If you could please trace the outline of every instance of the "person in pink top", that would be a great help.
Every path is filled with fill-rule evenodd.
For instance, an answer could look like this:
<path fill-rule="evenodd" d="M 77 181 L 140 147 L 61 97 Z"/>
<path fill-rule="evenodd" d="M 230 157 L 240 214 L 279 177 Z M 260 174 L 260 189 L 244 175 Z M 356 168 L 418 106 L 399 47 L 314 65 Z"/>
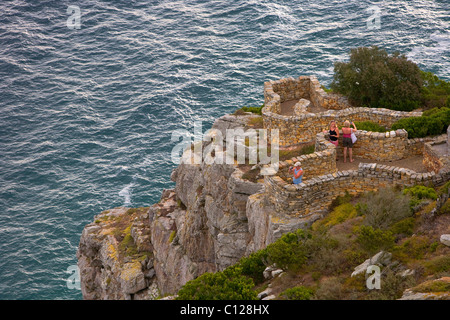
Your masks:
<path fill-rule="evenodd" d="M 352 121 L 351 124 L 354 128 L 350 128 L 350 120 L 345 120 L 343 128 L 342 126 L 343 138 L 344 162 L 346 162 L 347 153 L 347 149 L 348 151 L 350 162 L 353 162 L 354 160 L 352 157 L 352 151 L 353 143 L 351 137 L 352 133 L 357 131 L 357 129 L 354 123 Z"/>

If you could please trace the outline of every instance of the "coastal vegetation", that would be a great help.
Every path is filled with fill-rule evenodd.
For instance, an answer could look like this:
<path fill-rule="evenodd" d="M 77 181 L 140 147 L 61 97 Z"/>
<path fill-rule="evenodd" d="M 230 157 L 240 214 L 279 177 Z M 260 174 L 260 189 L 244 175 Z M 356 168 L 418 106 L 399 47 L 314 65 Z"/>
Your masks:
<path fill-rule="evenodd" d="M 418 117 L 414 117 L 402 119 L 398 121 L 392 125 L 392 130 L 405 129 L 408 133 L 408 138 L 420 138 L 428 136 L 438 135 L 446 132 L 447 128 L 450 124 L 450 107 L 446 107 L 438 108 L 437 107 L 423 112 L 422 116 Z"/>
<path fill-rule="evenodd" d="M 329 213 L 314 223 L 309 228 L 287 233 L 264 249 L 253 253 L 223 271 L 205 275 L 190 281 L 178 292 L 178 299 L 255 299 L 257 294 L 266 289 L 269 282 L 278 299 L 297 300 L 324 299 L 399 299 L 405 289 L 416 286 L 415 291 L 424 287 L 428 290 L 447 290 L 448 283 L 427 283 L 428 280 L 450 275 L 450 260 L 447 247 L 439 241 L 436 225 L 447 223 L 450 212 L 448 205 L 433 217 L 430 213 L 439 194 L 446 191 L 448 184 L 436 189 L 421 185 L 405 188 L 383 189 L 352 198 L 348 193 L 336 199 L 329 208 Z M 351 276 L 356 267 L 379 251 L 389 252 L 393 257 L 382 266 L 382 285 L 380 290 L 369 290 L 366 286 L 366 279 L 363 274 Z M 274 265 L 283 271 L 276 279 L 266 279 L 263 274 L 266 268 Z"/>
<path fill-rule="evenodd" d="M 351 49 L 348 62 L 335 62 L 333 80 L 330 86 L 332 91 L 347 96 L 355 105 L 360 106 L 378 107 L 403 111 L 410 111 L 422 107 L 426 109 L 450 107 L 450 82 L 440 79 L 435 74 L 421 70 L 416 63 L 408 60 L 406 56 L 397 52 L 390 54 L 375 45 L 371 47 L 362 47 Z"/>

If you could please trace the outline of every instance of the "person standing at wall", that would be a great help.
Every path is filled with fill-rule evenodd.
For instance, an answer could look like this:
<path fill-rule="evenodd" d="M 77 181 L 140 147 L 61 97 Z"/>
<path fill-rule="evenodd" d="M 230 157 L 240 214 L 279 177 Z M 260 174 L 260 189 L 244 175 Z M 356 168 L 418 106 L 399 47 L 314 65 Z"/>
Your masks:
<path fill-rule="evenodd" d="M 352 151 L 353 143 L 351 138 L 351 134 L 357 131 L 357 129 L 353 121 L 351 124 L 349 120 L 345 120 L 343 128 L 342 126 L 343 138 L 344 159 L 344 162 L 346 162 L 347 154 L 347 149 L 349 156 L 350 162 L 353 162 L 354 160 L 352 156 Z M 353 127 L 354 128 L 350 128 L 350 123 Z"/>
<path fill-rule="evenodd" d="M 289 173 L 293 174 L 293 184 L 298 184 L 302 183 L 303 171 L 301 167 L 301 163 L 298 161 L 297 161 L 294 166 L 289 168 Z"/>
<path fill-rule="evenodd" d="M 332 120 L 329 125 L 329 136 L 330 142 L 334 144 L 336 147 L 336 148 L 338 147 L 339 129 L 337 126 L 335 121 L 333 120 Z M 338 155 L 336 151 L 336 162 L 338 159 Z"/>

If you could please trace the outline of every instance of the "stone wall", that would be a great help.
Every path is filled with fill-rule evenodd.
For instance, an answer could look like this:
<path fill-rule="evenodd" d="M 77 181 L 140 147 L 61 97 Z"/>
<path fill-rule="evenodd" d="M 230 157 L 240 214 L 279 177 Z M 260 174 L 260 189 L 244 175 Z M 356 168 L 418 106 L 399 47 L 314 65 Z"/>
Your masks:
<path fill-rule="evenodd" d="M 285 116 L 268 111 L 268 107 L 264 107 L 262 111 L 264 126 L 265 129 L 279 129 L 280 146 L 290 146 L 313 141 L 316 134 L 324 130 L 328 130 L 330 121 L 335 120 L 338 126 L 342 126 L 344 121 L 348 119 L 353 122 L 364 121 L 371 121 L 379 124 L 387 128 L 391 127 L 393 123 L 403 118 L 420 116 L 421 112 L 406 112 L 394 111 L 386 109 L 360 108 L 350 108 L 343 110 L 331 110 L 320 113 L 308 113 L 298 116 Z"/>
<path fill-rule="evenodd" d="M 440 172 L 442 168 L 450 166 L 450 160 L 449 158 L 450 154 L 448 150 L 448 135 L 443 135 L 434 141 L 430 141 L 424 144 L 423 153 L 423 158 L 424 156 L 423 163 L 425 167 L 426 167 L 428 171 L 432 171 L 436 173 Z"/>
<path fill-rule="evenodd" d="M 279 163 L 277 175 L 266 176 L 264 181 L 267 199 L 275 208 L 277 212 L 282 212 L 297 216 L 305 216 L 311 213 L 325 210 L 337 196 L 343 196 L 347 190 L 352 195 L 368 191 L 372 191 L 391 186 L 409 186 L 420 184 L 438 186 L 446 182 L 450 177 L 450 162 L 447 157 L 441 158 L 438 169 L 427 173 L 418 173 L 409 169 L 370 163 L 360 163 L 358 170 L 342 171 L 337 171 L 335 159 L 336 153 L 336 147 L 328 141 L 328 135 L 324 133 L 319 133 L 316 138 L 315 153 L 308 155 L 304 155 Z M 414 154 L 421 154 L 425 147 L 428 151 L 434 143 L 441 143 L 442 137 L 421 139 L 407 139 L 407 132 L 403 129 L 383 133 L 376 133 L 364 131 L 358 131 L 358 140 L 354 146 L 355 156 L 381 161 L 393 161 L 402 159 Z M 297 160 L 301 161 L 305 173 L 301 184 L 293 185 L 288 169 Z"/>
<path fill-rule="evenodd" d="M 292 78 L 282 79 L 278 81 L 269 81 L 264 84 L 264 88 L 265 106 L 262 110 L 263 121 L 265 129 L 280 129 L 280 146 L 289 146 L 313 141 L 316 134 L 328 129 L 330 121 L 333 120 L 337 122 L 338 126 L 342 126 L 343 122 L 348 119 L 355 122 L 360 121 L 372 121 L 387 128 L 391 127 L 393 123 L 403 118 L 421 116 L 422 112 L 406 112 L 396 111 L 380 108 L 368 108 L 364 107 L 356 108 L 350 106 L 346 98 L 335 94 L 327 94 L 321 87 L 316 77 L 312 76 L 310 77 L 302 76 L 296 79 Z M 295 99 L 303 99 L 310 100 L 313 105 L 326 109 L 327 111 L 317 113 L 305 112 L 297 112 L 292 116 L 280 115 L 282 102 Z"/>
<path fill-rule="evenodd" d="M 423 154 L 424 143 L 433 140 L 433 138 L 422 138 L 408 139 L 407 131 L 403 129 L 389 131 L 384 133 L 370 132 L 363 130 L 358 130 L 355 134 L 357 138 L 357 142 L 352 147 L 353 156 L 365 159 L 381 161 L 397 161 L 415 155 L 419 155 Z M 342 155 L 343 143 L 343 134 L 341 129 L 338 141 L 339 143 L 337 150 L 338 155 Z M 329 136 L 327 132 L 324 136 L 328 140 Z"/>
<path fill-rule="evenodd" d="M 421 184 L 433 186 L 438 186 L 443 184 L 450 179 L 450 168 L 442 169 L 437 175 L 435 172 L 427 173 L 417 173 L 412 170 L 396 167 L 381 165 L 374 163 L 370 164 L 360 163 L 358 170 L 340 171 L 320 176 L 315 177 L 305 181 L 298 185 L 289 184 L 279 176 L 265 176 L 265 184 L 267 199 L 275 208 L 277 212 L 298 216 L 306 216 L 317 211 L 326 210 L 334 199 L 339 196 L 343 196 L 346 191 L 352 195 L 359 194 L 368 191 L 374 191 L 381 188 L 397 186 L 412 186 L 416 184 Z"/>
<path fill-rule="evenodd" d="M 344 97 L 338 94 L 326 93 L 322 88 L 316 76 L 301 76 L 297 78 L 290 77 L 274 81 L 269 81 L 264 83 L 264 95 L 265 105 L 269 111 L 276 113 L 280 113 L 280 104 L 286 101 L 303 99 L 310 100 L 315 105 L 321 106 L 326 109 L 335 110 L 342 110 L 350 107 L 348 100 Z"/>
<path fill-rule="evenodd" d="M 303 98 L 310 101 L 310 77 L 300 76 L 299 78 L 295 79 L 291 77 L 274 81 L 264 82 L 264 94 L 265 106 L 272 112 L 276 113 L 280 113 L 281 109 L 280 108 L 281 103 L 291 100 L 297 100 Z"/>
<path fill-rule="evenodd" d="M 397 130 L 384 133 L 379 133 L 364 131 L 358 131 L 356 135 L 358 139 L 353 148 L 353 156 L 365 159 L 381 161 L 395 161 L 407 158 L 413 155 L 418 155 L 422 154 L 425 142 L 433 140 L 431 138 L 409 139 L 406 130 L 402 129 Z M 301 162 L 304 173 L 303 179 L 307 180 L 313 177 L 336 172 L 336 153 L 342 155 L 342 130 L 339 139 L 339 145 L 337 148 L 330 142 L 328 133 L 320 133 L 316 135 L 315 152 L 311 154 L 298 156 L 285 161 L 280 161 L 277 168 L 277 175 L 287 182 L 292 182 L 292 175 L 288 172 L 290 167 L 297 161 Z"/>

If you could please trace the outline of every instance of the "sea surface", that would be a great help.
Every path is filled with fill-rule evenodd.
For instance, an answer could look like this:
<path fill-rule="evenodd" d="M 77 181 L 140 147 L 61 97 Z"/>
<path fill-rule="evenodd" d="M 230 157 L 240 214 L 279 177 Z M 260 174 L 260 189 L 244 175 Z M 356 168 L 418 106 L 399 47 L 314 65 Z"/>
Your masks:
<path fill-rule="evenodd" d="M 163 189 L 175 187 L 169 176 L 176 165 L 171 159 L 171 151 L 179 141 L 171 141 L 172 134 L 177 128 L 193 132 L 193 121 L 201 121 L 205 132 L 216 118 L 243 106 L 260 106 L 263 102 L 263 81 L 314 74 L 326 87 L 332 81 L 334 61 L 347 61 L 350 48 L 377 45 L 391 52 L 398 51 L 406 55 L 423 69 L 434 72 L 443 79 L 450 80 L 450 4 L 449 0 L 433 1 L 280 0 L 276 1 L 239 0 L 235 1 L 173 0 L 169 1 L 113 0 L 0 0 L 0 299 L 24 300 L 82 299 L 81 292 L 72 281 L 77 260 L 76 253 L 83 227 L 103 210 L 119 206 L 148 206 L 158 201 Z"/>

